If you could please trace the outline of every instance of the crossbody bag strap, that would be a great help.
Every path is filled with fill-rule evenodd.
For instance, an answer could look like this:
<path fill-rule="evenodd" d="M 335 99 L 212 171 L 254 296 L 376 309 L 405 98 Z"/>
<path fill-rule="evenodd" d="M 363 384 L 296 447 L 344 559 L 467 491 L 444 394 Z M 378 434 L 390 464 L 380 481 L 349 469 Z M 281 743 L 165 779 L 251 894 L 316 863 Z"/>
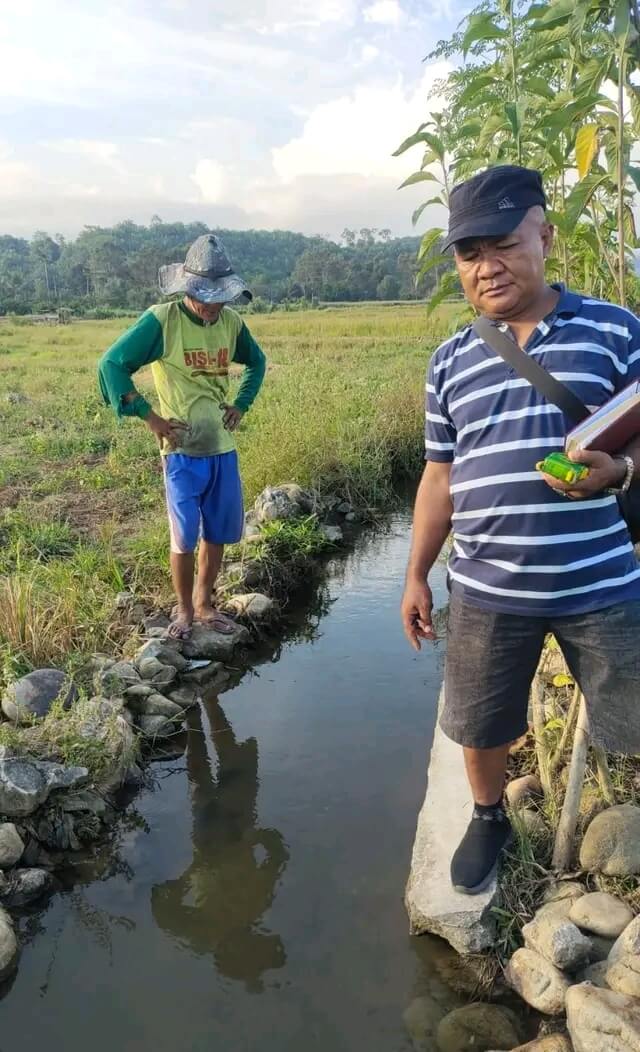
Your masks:
<path fill-rule="evenodd" d="M 520 348 L 514 341 L 487 318 L 481 316 L 474 321 L 472 326 L 475 332 L 489 347 L 512 367 L 518 375 L 526 379 L 545 399 L 558 407 L 577 424 L 590 415 L 589 411 L 577 396 L 563 384 L 557 380 L 529 355 Z"/>

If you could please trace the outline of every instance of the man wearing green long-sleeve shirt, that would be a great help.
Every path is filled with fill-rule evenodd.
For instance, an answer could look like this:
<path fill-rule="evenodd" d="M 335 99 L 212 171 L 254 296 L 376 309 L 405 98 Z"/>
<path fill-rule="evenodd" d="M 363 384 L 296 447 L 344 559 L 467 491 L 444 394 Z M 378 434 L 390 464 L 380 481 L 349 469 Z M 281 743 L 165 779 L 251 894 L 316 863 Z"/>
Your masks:
<path fill-rule="evenodd" d="M 230 620 L 212 606 L 212 593 L 221 564 L 225 544 L 237 542 L 242 536 L 244 516 L 241 485 L 233 433 L 257 395 L 265 375 L 265 357 L 239 315 L 227 306 L 231 302 L 249 302 L 252 294 L 233 269 L 219 239 L 212 234 L 199 237 L 189 250 L 184 263 L 160 268 L 160 290 L 166 295 L 185 294 L 183 299 L 153 306 L 104 354 L 99 363 L 99 383 L 104 400 L 121 416 L 138 416 L 158 439 L 163 461 L 171 541 L 171 570 L 178 605 L 168 633 L 175 638 L 188 638 L 194 619 L 226 634 L 233 630 Z M 159 414 L 135 388 L 131 376 L 146 364 L 151 366 L 159 403 Z M 234 404 L 227 403 L 231 361 L 245 366 L 245 373 Z M 195 550 L 200 536 L 198 575 L 194 590 Z"/>

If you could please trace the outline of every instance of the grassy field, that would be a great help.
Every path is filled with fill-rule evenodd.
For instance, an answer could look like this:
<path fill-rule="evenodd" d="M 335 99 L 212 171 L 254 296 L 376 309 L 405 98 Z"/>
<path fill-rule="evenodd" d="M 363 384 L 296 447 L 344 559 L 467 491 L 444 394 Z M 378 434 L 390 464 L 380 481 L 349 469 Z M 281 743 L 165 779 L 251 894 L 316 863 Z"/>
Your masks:
<path fill-rule="evenodd" d="M 129 587 L 147 601 L 166 602 L 169 596 L 167 537 L 159 457 L 149 432 L 138 420 L 119 422 L 101 402 L 96 384 L 96 359 L 127 325 L 121 321 L 77 322 L 66 327 L 47 327 L 8 321 L 0 323 L 0 683 L 35 664 L 67 662 L 69 656 L 117 646 L 125 630 L 113 613 L 114 594 Z M 428 319 L 421 305 L 253 315 L 247 322 L 268 355 L 269 369 L 260 398 L 244 422 L 238 438 L 247 504 L 265 485 L 294 480 L 326 492 L 339 492 L 359 506 L 387 507 L 393 497 L 393 482 L 399 473 L 417 473 L 420 465 L 424 374 L 430 351 L 455 327 L 459 308 L 448 307 L 435 319 Z M 150 372 L 139 374 L 140 389 L 152 392 Z"/>

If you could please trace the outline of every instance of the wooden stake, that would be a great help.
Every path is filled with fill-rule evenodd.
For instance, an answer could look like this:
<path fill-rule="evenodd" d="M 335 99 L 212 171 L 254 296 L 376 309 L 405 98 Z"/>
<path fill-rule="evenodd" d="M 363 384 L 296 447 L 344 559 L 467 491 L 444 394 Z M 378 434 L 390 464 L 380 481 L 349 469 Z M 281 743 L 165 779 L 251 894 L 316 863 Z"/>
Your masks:
<path fill-rule="evenodd" d="M 567 871 L 570 867 L 573 852 L 576 827 L 584 780 L 589 742 L 589 731 L 587 711 L 584 696 L 580 694 L 578 715 L 569 770 L 568 782 L 557 832 L 552 860 L 552 868 L 559 872 Z"/>

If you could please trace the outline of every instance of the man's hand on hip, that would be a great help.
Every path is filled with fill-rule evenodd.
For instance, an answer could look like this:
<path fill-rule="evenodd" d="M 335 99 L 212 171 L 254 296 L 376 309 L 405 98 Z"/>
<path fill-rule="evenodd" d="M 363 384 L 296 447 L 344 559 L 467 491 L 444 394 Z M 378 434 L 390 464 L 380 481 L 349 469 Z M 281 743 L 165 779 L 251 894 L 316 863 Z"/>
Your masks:
<path fill-rule="evenodd" d="M 615 458 L 606 453 L 593 450 L 579 450 L 568 455 L 576 463 L 587 465 L 590 469 L 587 477 L 577 483 L 567 484 L 556 478 L 543 473 L 543 478 L 553 490 L 575 500 L 590 499 L 610 487 L 620 485 L 625 476 L 626 466 L 623 460 Z"/>
<path fill-rule="evenodd" d="M 408 579 L 405 588 L 401 604 L 401 614 L 404 632 L 411 646 L 418 652 L 421 648 L 421 639 L 435 642 L 437 638 L 432 622 L 432 613 L 433 601 L 431 589 L 425 580 Z"/>
<path fill-rule="evenodd" d="M 145 423 L 156 437 L 161 446 L 164 439 L 172 449 L 179 445 L 185 433 L 189 429 L 187 423 L 173 419 L 168 420 L 151 411 L 145 419 Z"/>
<path fill-rule="evenodd" d="M 235 406 L 222 403 L 220 408 L 224 410 L 223 420 L 223 424 L 226 430 L 231 432 L 236 430 L 243 416 L 243 411 Z"/>

